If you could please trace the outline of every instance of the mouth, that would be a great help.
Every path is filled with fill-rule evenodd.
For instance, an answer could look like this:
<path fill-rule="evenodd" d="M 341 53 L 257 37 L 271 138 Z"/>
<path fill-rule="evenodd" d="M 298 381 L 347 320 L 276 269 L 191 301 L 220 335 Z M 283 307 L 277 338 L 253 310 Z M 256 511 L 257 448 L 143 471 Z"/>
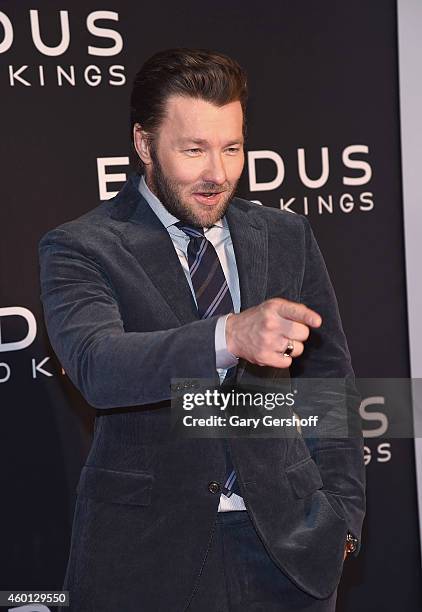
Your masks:
<path fill-rule="evenodd" d="M 221 194 L 225 192 L 223 191 L 218 192 L 214 191 L 215 192 L 201 192 L 193 193 L 193 195 L 198 202 L 208 205 L 216 204 L 219 201 Z"/>

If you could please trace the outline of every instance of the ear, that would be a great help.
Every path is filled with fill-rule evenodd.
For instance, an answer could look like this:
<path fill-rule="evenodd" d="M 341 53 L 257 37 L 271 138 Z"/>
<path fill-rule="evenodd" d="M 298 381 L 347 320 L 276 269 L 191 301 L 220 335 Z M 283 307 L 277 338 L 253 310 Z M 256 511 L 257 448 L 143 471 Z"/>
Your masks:
<path fill-rule="evenodd" d="M 140 158 L 145 165 L 148 165 L 152 163 L 150 152 L 150 145 L 149 134 L 143 130 L 139 123 L 135 123 L 133 129 L 133 139 L 134 147 Z"/>

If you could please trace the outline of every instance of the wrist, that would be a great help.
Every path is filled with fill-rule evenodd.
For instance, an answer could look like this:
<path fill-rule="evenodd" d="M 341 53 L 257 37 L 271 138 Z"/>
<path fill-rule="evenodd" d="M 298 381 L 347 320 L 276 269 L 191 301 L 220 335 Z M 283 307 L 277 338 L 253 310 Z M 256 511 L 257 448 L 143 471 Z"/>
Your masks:
<path fill-rule="evenodd" d="M 233 327 L 234 323 L 234 320 L 236 316 L 234 313 L 230 313 L 227 317 L 226 321 L 225 330 L 225 336 L 227 349 L 232 355 L 238 359 L 239 357 L 236 346 L 234 338 L 234 331 Z"/>

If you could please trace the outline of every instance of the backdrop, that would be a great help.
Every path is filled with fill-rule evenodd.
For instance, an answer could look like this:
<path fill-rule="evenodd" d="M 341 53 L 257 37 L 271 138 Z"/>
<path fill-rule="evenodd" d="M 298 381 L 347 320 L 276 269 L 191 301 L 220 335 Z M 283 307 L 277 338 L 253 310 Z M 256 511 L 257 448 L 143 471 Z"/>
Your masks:
<path fill-rule="evenodd" d="M 241 181 L 240 196 L 309 217 L 334 283 L 357 377 L 407 378 L 409 370 L 400 162 L 396 5 L 392 0 L 260 1 L 216 0 L 203 6 L 194 1 L 153 3 L 109 2 L 33 2 L 7 0 L 0 3 L 0 113 L 2 145 L 0 348 L 1 438 L 1 589 L 60 589 L 65 572 L 77 481 L 90 445 L 94 410 L 85 403 L 60 368 L 46 337 L 39 297 L 37 247 L 40 237 L 49 229 L 78 216 L 115 194 L 130 170 L 129 99 L 132 77 L 146 58 L 161 48 L 181 46 L 217 49 L 236 58 L 248 71 L 250 90 L 246 167 Z M 422 602 L 413 440 L 389 438 L 388 407 L 379 389 L 366 393 L 361 416 L 366 437 L 368 508 L 360 556 L 346 564 L 339 594 L 339 612 L 420 611 Z"/>

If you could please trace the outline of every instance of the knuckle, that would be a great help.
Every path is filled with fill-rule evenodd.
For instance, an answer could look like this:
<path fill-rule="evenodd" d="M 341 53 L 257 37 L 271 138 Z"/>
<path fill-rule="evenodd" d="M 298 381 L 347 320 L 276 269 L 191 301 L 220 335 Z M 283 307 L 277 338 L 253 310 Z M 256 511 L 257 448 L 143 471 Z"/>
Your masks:
<path fill-rule="evenodd" d="M 271 298 L 266 300 L 262 302 L 261 301 L 261 306 L 265 308 L 273 307 L 274 303 L 276 302 L 276 298 Z"/>
<path fill-rule="evenodd" d="M 294 319 L 297 315 L 297 309 L 296 305 L 292 304 L 289 304 L 286 308 L 286 315 Z"/>
<path fill-rule="evenodd" d="M 269 302 L 264 302 L 257 306 L 257 311 L 260 315 L 260 316 L 265 318 L 268 314 L 268 313 L 271 308 L 268 303 Z"/>
<path fill-rule="evenodd" d="M 263 322 L 263 330 L 268 333 L 271 333 L 275 328 L 275 322 L 273 317 L 271 316 L 266 316 Z"/>

